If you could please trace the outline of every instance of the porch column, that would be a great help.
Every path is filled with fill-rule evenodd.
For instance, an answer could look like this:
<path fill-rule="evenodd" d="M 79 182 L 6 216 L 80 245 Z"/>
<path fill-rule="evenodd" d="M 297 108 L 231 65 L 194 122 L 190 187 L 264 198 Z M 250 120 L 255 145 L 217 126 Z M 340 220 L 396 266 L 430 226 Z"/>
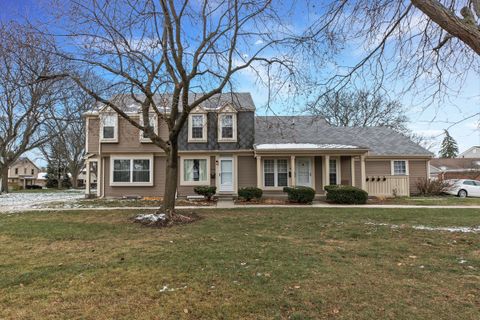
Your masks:
<path fill-rule="evenodd" d="M 365 160 L 365 156 L 363 155 L 360 156 L 361 164 L 361 189 L 366 190 L 366 177 Z"/>
<path fill-rule="evenodd" d="M 351 185 L 354 186 L 355 186 L 355 157 L 353 156 L 351 156 Z"/>
<path fill-rule="evenodd" d="M 295 161 L 295 157 L 296 156 L 292 155 L 290 160 L 291 162 L 290 168 L 291 172 L 291 186 L 295 186 L 296 184 L 296 172 Z"/>
<path fill-rule="evenodd" d="M 86 170 L 85 187 L 85 191 L 86 197 L 89 197 L 90 193 L 90 178 L 91 180 L 90 173 L 91 168 L 90 166 L 90 162 L 88 159 L 86 162 Z"/>
<path fill-rule="evenodd" d="M 323 188 L 328 185 L 330 184 L 329 179 L 330 164 L 329 163 L 330 157 L 329 155 L 325 155 L 324 158 L 324 163 L 323 167 L 324 169 L 322 177 L 323 183 Z"/>
<path fill-rule="evenodd" d="M 261 189 L 262 189 L 262 176 L 261 160 L 261 156 L 257 156 L 257 163 L 256 167 L 257 173 L 257 187 Z"/>
<path fill-rule="evenodd" d="M 97 166 L 97 196 L 100 197 L 102 196 L 101 192 L 103 185 L 105 177 L 104 178 L 103 165 L 104 160 L 100 155 L 98 159 Z"/>

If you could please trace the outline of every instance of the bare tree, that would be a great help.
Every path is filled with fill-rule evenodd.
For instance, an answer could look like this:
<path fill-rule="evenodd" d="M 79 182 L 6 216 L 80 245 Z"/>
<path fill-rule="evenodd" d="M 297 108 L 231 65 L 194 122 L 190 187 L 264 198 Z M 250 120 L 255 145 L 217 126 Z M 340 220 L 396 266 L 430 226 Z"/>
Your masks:
<path fill-rule="evenodd" d="M 107 2 L 92 0 L 88 1 L 71 1 L 65 12 L 60 13 L 61 24 L 67 29 L 60 35 L 62 46 L 56 53 L 61 57 L 75 63 L 77 68 L 101 75 L 108 83 L 109 92 L 115 92 L 115 96 L 107 96 L 89 86 L 75 73 L 53 74 L 42 79 L 49 79 L 64 76 L 69 77 L 98 102 L 116 112 L 133 126 L 141 130 L 166 154 L 166 181 L 162 211 L 169 221 L 181 217 L 174 212 L 178 173 L 178 136 L 191 111 L 216 95 L 233 88 L 236 73 L 262 64 L 268 68 L 275 65 L 283 67 L 275 70 L 292 68 L 291 61 L 276 49 L 288 40 L 287 31 L 282 31 L 284 22 L 269 0 L 251 1 L 232 0 L 212 1 L 188 1 L 180 2 L 165 0 L 154 1 L 148 0 L 134 2 L 125 0 Z M 127 94 L 141 106 L 141 120 L 132 117 L 124 111 L 120 97 Z M 160 137 L 149 124 L 152 113 L 166 123 L 169 132 L 167 139 Z M 168 95 L 169 99 L 155 99 L 157 95 Z"/>
<path fill-rule="evenodd" d="M 294 52 L 309 68 L 311 73 L 310 86 L 301 88 L 314 101 L 318 101 L 330 92 L 336 92 L 346 88 L 367 87 L 374 91 L 393 92 L 399 98 L 407 93 L 413 97 L 412 101 L 424 108 L 437 104 L 437 108 L 443 105 L 447 99 L 460 93 L 464 87 L 466 79 L 470 77 L 477 77 L 480 72 L 480 23 L 479 0 L 372 0 L 350 1 L 326 1 L 308 6 L 317 19 L 299 39 Z M 472 116 L 479 113 L 478 108 L 465 110 Z M 338 56 L 347 53 L 349 57 L 339 64 Z"/>
<path fill-rule="evenodd" d="M 0 192 L 8 192 L 8 167 L 24 153 L 38 147 L 50 139 L 58 130 L 50 130 L 51 121 L 60 114 L 54 109 L 58 98 L 58 80 L 52 80 L 41 82 L 35 81 L 39 76 L 56 72 L 58 60 L 55 56 L 44 51 L 34 49 L 34 47 L 42 47 L 43 41 L 38 36 L 17 24 L 0 25 L 0 159 L 1 185 Z"/>
<path fill-rule="evenodd" d="M 335 126 L 354 127 L 364 127 L 379 126 L 388 127 L 400 132 L 404 133 L 408 131 L 406 127 L 408 119 L 405 115 L 405 109 L 400 102 L 388 99 L 389 98 L 378 93 L 371 93 L 366 91 L 348 92 L 332 92 L 324 96 L 313 105 L 309 105 L 308 110 L 312 111 L 326 120 L 328 124 Z"/>
<path fill-rule="evenodd" d="M 42 145 L 39 148 L 44 157 L 51 166 L 55 166 L 63 169 L 64 173 L 58 176 L 58 188 L 62 188 L 62 180 L 67 173 L 71 174 L 72 187 L 78 187 L 77 179 L 84 166 L 86 128 L 84 119 L 82 117 L 82 113 L 93 109 L 96 101 L 77 86 L 68 89 L 68 95 L 64 95 L 60 101 L 62 106 L 67 114 L 71 115 L 71 117 L 60 119 L 55 119 L 55 125 L 52 130 L 52 138 Z M 90 83 L 90 87 L 94 88 L 102 81 L 99 79 L 91 79 Z M 57 128 L 65 128 L 57 133 Z"/>

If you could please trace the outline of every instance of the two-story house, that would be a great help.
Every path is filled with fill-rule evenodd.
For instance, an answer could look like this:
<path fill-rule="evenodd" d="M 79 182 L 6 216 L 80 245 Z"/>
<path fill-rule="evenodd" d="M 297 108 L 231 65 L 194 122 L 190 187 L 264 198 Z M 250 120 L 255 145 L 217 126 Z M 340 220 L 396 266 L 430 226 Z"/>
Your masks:
<path fill-rule="evenodd" d="M 37 184 L 37 179 L 40 169 L 27 157 L 21 157 L 13 163 L 9 168 L 8 173 L 8 184 L 11 186 L 26 188 L 27 185 Z"/>
<path fill-rule="evenodd" d="M 334 184 L 353 185 L 366 190 L 372 195 L 408 195 L 416 192 L 416 182 L 422 178 L 428 178 L 429 162 L 432 154 L 402 135 L 384 127 L 358 128 L 331 127 L 323 119 L 312 116 L 256 116 L 254 103 L 249 93 L 225 93 L 212 98 L 192 111 L 179 137 L 179 169 L 177 196 L 182 197 L 194 195 L 194 187 L 201 185 L 217 186 L 217 193 L 235 196 L 240 188 L 256 186 L 264 190 L 264 196 L 282 195 L 283 186 L 308 186 L 314 188 L 319 196 L 323 194 L 325 185 Z M 85 113 L 87 126 L 86 145 L 87 170 L 94 162 L 98 170 L 96 195 L 100 197 L 144 196 L 162 196 L 164 191 L 166 159 L 162 150 L 154 144 L 124 119 L 105 107 Z M 125 112 L 132 116 L 140 117 L 138 104 L 125 95 L 123 102 Z M 168 134 L 167 125 L 153 116 L 152 126 L 165 139 Z M 160 95 L 157 99 L 169 99 Z"/>

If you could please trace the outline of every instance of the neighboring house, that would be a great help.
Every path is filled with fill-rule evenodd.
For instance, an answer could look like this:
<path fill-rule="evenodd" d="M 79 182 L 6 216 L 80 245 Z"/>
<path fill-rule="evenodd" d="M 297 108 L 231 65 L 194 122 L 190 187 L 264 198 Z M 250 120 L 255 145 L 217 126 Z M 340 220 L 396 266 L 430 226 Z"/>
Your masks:
<path fill-rule="evenodd" d="M 459 154 L 457 158 L 480 158 L 480 146 L 472 146 L 472 147 L 463 152 Z"/>
<path fill-rule="evenodd" d="M 440 158 L 432 159 L 430 165 L 430 174 L 431 178 L 452 179 L 473 179 L 480 180 L 480 153 L 478 158 Z"/>
<path fill-rule="evenodd" d="M 264 196 L 283 195 L 283 186 L 308 186 L 314 188 L 319 196 L 324 194 L 324 186 L 331 184 L 353 185 L 366 190 L 372 195 L 409 195 L 417 192 L 416 181 L 428 178 L 431 153 L 402 135 L 384 127 L 359 128 L 331 127 L 321 118 L 310 116 L 261 117 L 255 115 L 255 105 L 249 93 L 219 94 L 193 110 L 179 136 L 179 173 L 177 194 L 180 198 L 194 195 L 194 187 L 201 185 L 216 185 L 218 194 L 235 196 L 240 188 L 256 186 L 264 190 Z M 86 161 L 87 169 L 94 164 L 98 169 L 98 187 L 95 195 L 102 197 L 143 196 L 162 196 L 164 189 L 166 160 L 162 150 L 143 137 L 140 131 L 108 108 L 104 107 L 86 113 Z M 139 116 L 139 107 L 129 96 L 117 97 L 122 100 L 125 112 L 133 116 Z M 160 136 L 167 138 L 168 132 L 166 124 L 154 118 L 153 126 Z M 168 100 L 171 96 L 157 96 L 158 102 Z M 90 194 L 88 183 L 86 192 Z"/>
<path fill-rule="evenodd" d="M 8 182 L 10 186 L 20 187 L 24 188 L 28 185 L 32 185 L 36 184 L 38 174 L 41 170 L 27 157 L 21 157 L 16 161 L 9 167 L 8 174 Z"/>
<path fill-rule="evenodd" d="M 87 175 L 86 172 L 86 167 L 84 167 L 78 176 L 77 181 L 77 186 L 75 187 L 82 187 L 86 186 Z M 94 184 L 94 186 L 97 182 L 97 179 L 95 171 L 91 170 L 90 177 L 90 184 Z"/>

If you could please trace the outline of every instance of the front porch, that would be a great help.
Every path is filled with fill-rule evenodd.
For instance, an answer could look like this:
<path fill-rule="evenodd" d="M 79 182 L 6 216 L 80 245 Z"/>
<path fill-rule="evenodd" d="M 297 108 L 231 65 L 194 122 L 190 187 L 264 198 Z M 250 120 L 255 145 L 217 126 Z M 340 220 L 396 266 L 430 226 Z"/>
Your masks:
<path fill-rule="evenodd" d="M 257 170 L 257 187 L 263 189 L 266 195 L 273 195 L 283 193 L 283 187 L 289 186 L 290 187 L 301 186 L 310 187 L 316 190 L 317 195 L 325 195 L 324 187 L 327 185 L 352 185 L 366 190 L 365 156 L 361 155 L 343 155 L 337 154 L 317 155 L 297 154 L 293 155 L 283 154 L 278 154 L 274 155 L 270 154 L 256 154 Z"/>
<path fill-rule="evenodd" d="M 378 174 L 374 162 L 369 162 L 371 169 L 367 169 L 366 158 L 368 150 L 354 147 L 342 148 L 319 148 L 316 144 L 314 146 L 300 150 L 296 148 L 285 149 L 277 146 L 261 147 L 256 147 L 255 152 L 257 175 L 257 187 L 263 190 L 265 197 L 284 196 L 283 190 L 285 186 L 292 187 L 299 186 L 312 187 L 316 192 L 316 198 L 321 199 L 325 194 L 325 185 L 348 185 L 363 189 L 373 196 L 409 196 L 409 176 L 396 176 L 388 174 Z"/>

